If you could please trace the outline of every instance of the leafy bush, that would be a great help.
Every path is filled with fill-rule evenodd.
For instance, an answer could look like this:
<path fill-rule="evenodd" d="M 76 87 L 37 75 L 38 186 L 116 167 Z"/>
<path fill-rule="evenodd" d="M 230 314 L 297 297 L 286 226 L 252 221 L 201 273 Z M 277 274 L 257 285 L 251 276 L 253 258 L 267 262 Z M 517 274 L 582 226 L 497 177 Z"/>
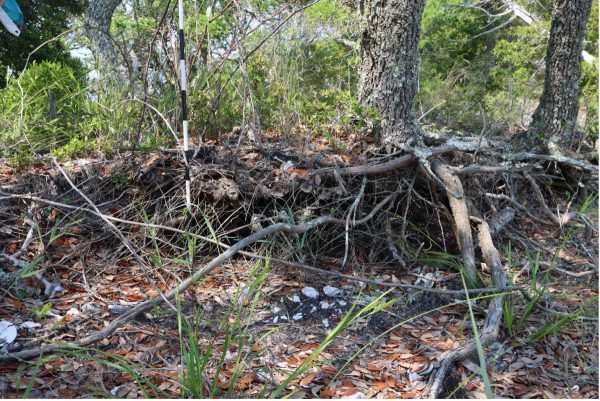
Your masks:
<path fill-rule="evenodd" d="M 29 147 L 29 151 L 34 153 L 47 152 L 54 148 L 59 147 L 67 143 L 77 134 L 76 127 L 82 116 L 87 94 L 85 90 L 85 71 L 83 67 L 74 63 L 67 65 L 63 63 L 46 62 L 34 63 L 21 74 L 19 78 L 10 79 L 6 87 L 0 91 L 0 141 L 5 147 L 24 138 Z"/>
<path fill-rule="evenodd" d="M 427 2 L 422 23 L 422 38 L 420 44 L 422 60 L 419 94 L 417 101 L 418 114 L 422 114 L 433 108 L 425 120 L 478 133 L 483 124 L 480 107 L 483 111 L 488 132 L 500 134 L 517 129 L 526 128 L 536 107 L 543 88 L 545 55 L 551 20 L 551 7 L 544 7 L 530 3 L 525 7 L 541 17 L 541 22 L 526 26 L 517 19 L 507 26 L 484 35 L 477 36 L 500 24 L 503 20 L 488 26 L 489 21 L 480 10 L 464 7 L 464 2 L 457 0 L 433 0 Z M 581 108 L 583 117 L 581 127 L 588 136 L 597 137 L 598 128 L 597 119 L 592 117 L 597 115 L 598 77 L 597 67 L 584 63 L 583 67 Z M 586 49 L 597 58 L 598 24 L 598 0 L 594 0 L 593 7 L 586 33 Z M 492 14 L 498 11 L 491 8 L 487 10 Z M 490 3 L 485 7 L 494 7 Z"/>

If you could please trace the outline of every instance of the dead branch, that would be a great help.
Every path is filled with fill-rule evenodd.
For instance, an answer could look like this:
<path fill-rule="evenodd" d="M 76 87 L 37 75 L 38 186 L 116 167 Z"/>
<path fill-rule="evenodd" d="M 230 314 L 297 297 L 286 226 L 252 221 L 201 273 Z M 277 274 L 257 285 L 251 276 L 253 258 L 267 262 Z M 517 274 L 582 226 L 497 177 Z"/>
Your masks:
<path fill-rule="evenodd" d="M 347 213 L 345 229 L 345 247 L 344 256 L 341 265 L 342 267 L 345 266 L 347 260 L 349 247 L 349 231 L 351 216 L 353 221 L 357 220 L 356 219 L 356 210 L 358 206 L 362 200 L 367 181 L 366 177 L 363 177 L 363 181 L 358 194 Z"/>
<path fill-rule="evenodd" d="M 277 223 L 263 229 L 256 233 L 244 238 L 213 259 L 203 268 L 199 270 L 164 295 L 149 299 L 135 306 L 115 319 L 103 329 L 81 339 L 68 344 L 53 344 L 0 356 L 0 362 L 29 359 L 45 354 L 75 346 L 88 346 L 101 340 L 112 334 L 120 327 L 139 314 L 149 310 L 156 305 L 167 302 L 185 291 L 197 281 L 211 272 L 242 249 L 274 233 L 284 232 L 300 234 L 307 232 L 323 224 L 344 224 L 344 221 L 330 216 L 324 216 L 296 225 L 284 223 Z M 365 217 L 352 223 L 354 225 L 364 224 L 374 216 L 378 209 L 377 206 Z M 384 207 L 380 202 L 379 208 Z M 388 195 L 387 200 L 392 198 Z M 101 214 L 97 209 L 96 213 Z"/>
<path fill-rule="evenodd" d="M 566 156 L 560 155 L 552 155 L 524 152 L 513 154 L 501 154 L 500 156 L 507 160 L 517 161 L 532 160 L 537 160 L 550 161 L 567 164 L 580 169 L 593 173 L 597 174 L 599 169 L 597 165 L 594 165 L 585 161 L 574 159 Z"/>
<path fill-rule="evenodd" d="M 451 171 L 456 174 L 490 174 L 505 173 L 515 173 L 519 172 L 528 171 L 536 167 L 532 165 L 514 166 L 488 166 L 475 164 L 464 167 L 450 167 Z"/>
<path fill-rule="evenodd" d="M 514 199 L 504 194 L 499 194 L 485 193 L 486 197 L 494 199 L 504 200 L 509 202 L 519 210 L 526 214 L 530 218 L 535 221 L 539 223 L 551 226 L 554 226 L 555 224 L 546 220 L 540 218 L 534 215 L 524 206 Z"/>
<path fill-rule="evenodd" d="M 534 178 L 530 175 L 524 172 L 524 176 L 530 184 L 533 190 L 533 192 L 538 202 L 540 203 L 545 214 L 548 217 L 556 224 L 560 226 L 562 225 L 561 221 L 562 219 L 556 216 L 548 206 L 545 201 L 544 197 Z"/>
<path fill-rule="evenodd" d="M 515 216 L 515 210 L 510 208 L 506 208 L 502 210 L 496 215 L 492 218 L 489 224 L 490 232 L 492 238 L 495 238 L 505 226 L 513 220 Z"/>
<path fill-rule="evenodd" d="M 33 202 L 28 209 L 27 213 L 27 217 L 24 219 L 24 223 L 29 224 L 30 228 L 26 237 L 20 249 L 12 255 L 16 258 L 20 258 L 23 254 L 27 253 L 28 248 L 34 238 L 34 233 L 37 228 L 37 224 L 33 220 L 33 216 L 35 212 L 35 205 Z"/>
<path fill-rule="evenodd" d="M 392 232 L 389 216 L 386 216 L 384 222 L 384 227 L 386 239 L 390 253 L 391 253 L 393 258 L 398 264 L 404 268 L 406 267 L 406 263 L 400 254 L 393 237 Z"/>
<path fill-rule="evenodd" d="M 121 241 L 133 256 L 142 269 L 144 275 L 148 282 L 159 295 L 173 310 L 177 310 L 175 306 L 170 303 L 164 296 L 163 292 L 156 285 L 149 275 L 149 268 L 137 252 L 133 246 L 120 230 L 108 219 L 103 215 L 91 199 L 84 194 L 71 180 L 65 171 L 60 166 L 54 158 L 51 160 L 72 188 L 86 201 L 103 220 Z"/>

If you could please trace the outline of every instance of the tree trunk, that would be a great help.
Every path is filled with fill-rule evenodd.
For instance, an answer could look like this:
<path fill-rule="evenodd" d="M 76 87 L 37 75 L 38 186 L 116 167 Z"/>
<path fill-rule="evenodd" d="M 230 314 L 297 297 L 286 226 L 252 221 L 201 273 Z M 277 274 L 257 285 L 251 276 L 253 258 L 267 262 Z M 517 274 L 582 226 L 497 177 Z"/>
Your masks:
<path fill-rule="evenodd" d="M 361 61 L 359 83 L 359 99 L 365 106 L 374 108 L 379 114 L 383 131 L 381 140 L 383 144 L 399 144 L 407 141 L 410 137 L 422 134 L 415 113 L 414 103 L 417 90 L 419 61 L 418 46 L 421 21 L 425 0 L 361 0 L 361 11 L 365 18 L 361 41 Z"/>
<path fill-rule="evenodd" d="M 86 35 L 91 42 L 94 50 L 98 52 L 100 64 L 107 63 L 113 67 L 117 65 L 117 57 L 110 33 L 110 28 L 113 15 L 116 8 L 123 0 L 90 0 L 88 6 L 85 11 L 84 20 Z"/>
<path fill-rule="evenodd" d="M 583 44 L 586 23 L 590 12 L 592 0 L 557 0 L 554 7 L 546 57 L 545 83 L 539 105 L 533 115 L 529 131 L 532 137 L 544 137 L 549 150 L 554 151 L 568 143 L 575 129 L 580 91 L 579 83 L 581 75 L 581 64 Z"/>

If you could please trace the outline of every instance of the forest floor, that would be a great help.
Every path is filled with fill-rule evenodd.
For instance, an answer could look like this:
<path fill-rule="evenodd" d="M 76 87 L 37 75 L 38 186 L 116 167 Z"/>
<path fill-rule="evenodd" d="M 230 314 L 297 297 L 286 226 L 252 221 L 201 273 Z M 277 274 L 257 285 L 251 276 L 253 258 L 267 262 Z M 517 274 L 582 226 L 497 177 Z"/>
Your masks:
<path fill-rule="evenodd" d="M 472 315 L 464 297 L 451 292 L 463 290 L 461 274 L 446 263 L 461 252 L 452 234 L 453 226 L 435 213 L 435 205 L 407 206 L 405 199 L 394 204 L 394 211 L 404 211 L 403 218 L 392 220 L 392 230 L 405 236 L 402 261 L 395 257 L 384 234 L 387 220 L 381 218 L 365 229 L 354 230 L 345 242 L 343 229 L 319 229 L 316 234 L 277 234 L 247 247 L 248 254 L 231 257 L 178 296 L 174 309 L 163 303 L 126 321 L 113 333 L 88 346 L 66 348 L 29 360 L 0 362 L 0 395 L 5 398 L 150 397 L 176 398 L 182 396 L 253 398 L 293 393 L 290 398 L 427 398 L 428 380 L 448 352 L 474 337 L 471 315 L 481 331 L 490 294 L 471 297 Z M 0 352 L 18 352 L 51 343 L 75 341 L 102 330 L 134 305 L 172 289 L 235 242 L 277 221 L 278 215 L 299 220 L 305 215 L 338 214 L 344 219 L 362 196 L 359 214 L 365 215 L 395 185 L 433 202 L 435 195 L 426 181 L 405 188 L 395 173 L 373 184 L 359 178 L 314 180 L 312 173 L 320 169 L 363 165 L 363 145 L 341 147 L 333 138 L 306 144 L 271 144 L 264 149 L 217 145 L 196 156 L 192 169 L 194 200 L 203 206 L 198 218 L 181 218 L 182 184 L 182 164 L 175 153 L 120 154 L 107 159 L 92 157 L 56 164 L 43 160 L 25 171 L 5 161 L 0 166 L 0 255 L 15 255 L 30 266 L 26 277 L 0 293 L 0 320 L 18 327 L 16 340 L 0 346 Z M 542 224 L 524 211 L 503 228 L 495 243 L 512 285 L 528 287 L 529 300 L 519 292 L 507 292 L 500 335 L 485 351 L 487 370 L 495 397 L 512 398 L 598 398 L 598 226 Z M 485 398 L 484 383 L 476 355 L 458 363 L 445 382 L 442 394 L 465 398 Z M 84 211 L 92 208 L 80 194 L 86 194 L 102 216 L 110 216 L 133 248 L 126 247 L 100 217 Z M 31 270 L 41 269 L 45 278 L 63 287 L 49 298 Z M 201 367 L 193 371 L 191 344 L 198 344 Z M 216 243 L 190 241 L 185 232 L 216 239 Z M 590 221 L 597 222 L 597 197 L 587 211 Z M 0 267 L 7 272 L 18 268 L 0 257 Z M 148 224 L 184 229 L 184 234 L 166 231 Z M 490 177 L 496 188 L 502 188 L 509 180 Z M 552 197 L 556 206 L 566 211 L 568 202 Z M 535 204 L 535 196 L 525 192 L 522 198 Z M 490 269 L 480 262 L 484 282 Z M 331 274 L 302 268 L 313 265 Z M 199 388 L 194 390 L 186 379 L 194 379 Z M 188 252 L 196 256 L 186 265 Z M 72 188 L 62 174 L 72 178 Z"/>

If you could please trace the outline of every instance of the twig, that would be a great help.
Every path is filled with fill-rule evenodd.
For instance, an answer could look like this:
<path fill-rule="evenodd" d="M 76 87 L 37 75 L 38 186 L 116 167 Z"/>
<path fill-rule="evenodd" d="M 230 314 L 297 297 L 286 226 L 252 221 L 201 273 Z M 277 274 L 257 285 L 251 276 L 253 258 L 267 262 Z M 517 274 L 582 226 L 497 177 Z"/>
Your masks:
<path fill-rule="evenodd" d="M 344 267 L 346 263 L 348 254 L 349 244 L 349 234 L 350 220 L 353 215 L 353 224 L 356 220 L 356 210 L 362 199 L 364 195 L 364 191 L 366 186 L 367 181 L 366 177 L 363 177 L 363 181 L 358 194 L 356 198 L 352 204 L 349 210 L 346 218 L 345 233 L 345 247 L 344 256 L 342 260 L 341 266 Z"/>
<path fill-rule="evenodd" d="M 162 291 L 156 285 L 149 274 L 149 269 L 141 257 L 130 242 L 114 224 L 102 214 L 92 200 L 87 197 L 71 180 L 66 173 L 58 163 L 55 158 L 51 160 L 72 188 L 92 207 L 99 217 L 101 217 L 104 221 L 130 252 L 140 266 L 148 282 L 170 308 L 176 311 L 178 309 L 166 299 Z"/>
<path fill-rule="evenodd" d="M 384 225 L 386 240 L 388 244 L 388 248 L 394 260 L 400 264 L 404 269 L 406 267 L 406 263 L 400 254 L 393 238 L 391 227 L 390 220 L 388 216 L 385 217 Z M 403 226 L 404 228 L 404 223 L 407 219 L 403 219 Z"/>
<path fill-rule="evenodd" d="M 28 233 L 20 249 L 12 255 L 16 258 L 20 258 L 24 253 L 26 253 L 30 244 L 34 238 L 34 233 L 37 228 L 37 224 L 32 219 L 35 212 L 35 204 L 32 204 L 28 209 L 27 216 L 23 221 L 30 226 Z"/>
<path fill-rule="evenodd" d="M 515 166 L 484 166 L 475 164 L 464 167 L 450 167 L 451 171 L 456 174 L 467 174 L 506 173 L 513 173 L 526 171 L 530 170 L 535 167 L 531 165 Z"/>
<path fill-rule="evenodd" d="M 362 278 L 356 276 L 343 274 L 338 272 L 322 269 L 307 265 L 276 258 L 263 256 L 251 252 L 241 251 L 237 252 L 241 255 L 256 259 L 264 260 L 268 260 L 288 266 L 312 271 L 317 273 L 364 283 L 368 284 L 407 289 L 414 289 L 446 295 L 458 295 L 466 293 L 462 290 L 449 290 L 424 287 L 406 284 L 394 283 L 377 280 Z M 32 199 L 42 203 L 46 203 L 54 206 L 75 209 L 117 222 L 140 227 L 158 229 L 186 235 L 220 246 L 225 249 L 231 248 L 231 246 L 218 241 L 212 238 L 193 233 L 172 227 L 157 224 L 136 222 L 98 213 L 90 209 L 69 205 L 47 200 L 29 195 L 12 195 L 11 197 L 26 199 Z M 525 288 L 520 286 L 507 286 L 500 288 L 492 288 L 470 289 L 468 294 L 492 293 L 502 291 L 519 291 Z M 374 214 L 384 206 L 394 195 L 390 195 L 376 206 L 367 217 L 372 218 Z M 333 223 L 344 224 L 342 220 L 337 220 Z M 362 220 L 357 222 L 358 225 Z"/>
<path fill-rule="evenodd" d="M 256 233 L 242 239 L 213 259 L 203 268 L 196 272 L 167 293 L 147 300 L 138 304 L 118 317 L 103 329 L 81 339 L 68 344 L 54 344 L 46 345 L 33 349 L 21 351 L 5 355 L 0 355 L 0 362 L 28 359 L 34 358 L 40 355 L 54 352 L 74 346 L 88 346 L 112 334 L 121 326 L 136 316 L 163 302 L 167 303 L 177 295 L 184 292 L 201 278 L 207 275 L 244 248 L 274 233 L 285 232 L 302 234 L 324 224 L 341 224 L 342 220 L 329 216 L 324 216 L 296 225 L 285 223 L 278 223 L 265 228 Z M 367 223 L 377 211 L 373 210 L 366 217 L 355 222 L 356 225 Z"/>
<path fill-rule="evenodd" d="M 599 169 L 598 166 L 584 161 L 571 158 L 565 156 L 540 154 L 525 152 L 521 152 L 514 154 L 499 154 L 506 160 L 518 161 L 529 160 L 537 160 L 552 161 L 567 164 L 594 173 L 598 173 Z"/>
<path fill-rule="evenodd" d="M 545 262 L 546 261 L 542 261 L 539 263 L 543 266 L 550 267 L 551 269 L 570 276 L 577 277 L 581 277 L 596 273 L 598 272 L 598 269 L 594 269 L 586 271 L 578 272 L 574 272 L 557 267 L 555 263 Z"/>
<path fill-rule="evenodd" d="M 504 194 L 499 194 L 485 193 L 485 196 L 489 198 L 508 201 L 519 210 L 525 213 L 528 217 L 537 222 L 554 227 L 554 223 L 544 220 L 534 215 L 525 207 L 514 199 Z"/>
<path fill-rule="evenodd" d="M 511 17 L 502 23 L 497 26 L 486 31 L 475 35 L 469 38 L 469 42 L 477 38 L 494 32 L 508 25 L 517 18 L 515 17 L 517 16 L 511 16 Z"/>
<path fill-rule="evenodd" d="M 312 173 L 311 175 L 333 175 L 334 169 L 338 174 L 347 176 L 376 175 L 391 172 L 407 166 L 417 159 L 413 154 L 407 154 L 383 163 L 371 165 L 356 166 L 343 168 L 326 168 L 320 169 Z M 430 157 L 456 150 L 457 148 L 452 145 L 442 145 L 431 149 Z"/>
<path fill-rule="evenodd" d="M 543 208 L 545 214 L 557 225 L 561 226 L 561 219 L 556 216 L 551 210 L 546 203 L 543 195 L 540 189 L 535 180 L 532 176 L 524 172 L 524 176 L 532 187 L 534 195 Z"/>

